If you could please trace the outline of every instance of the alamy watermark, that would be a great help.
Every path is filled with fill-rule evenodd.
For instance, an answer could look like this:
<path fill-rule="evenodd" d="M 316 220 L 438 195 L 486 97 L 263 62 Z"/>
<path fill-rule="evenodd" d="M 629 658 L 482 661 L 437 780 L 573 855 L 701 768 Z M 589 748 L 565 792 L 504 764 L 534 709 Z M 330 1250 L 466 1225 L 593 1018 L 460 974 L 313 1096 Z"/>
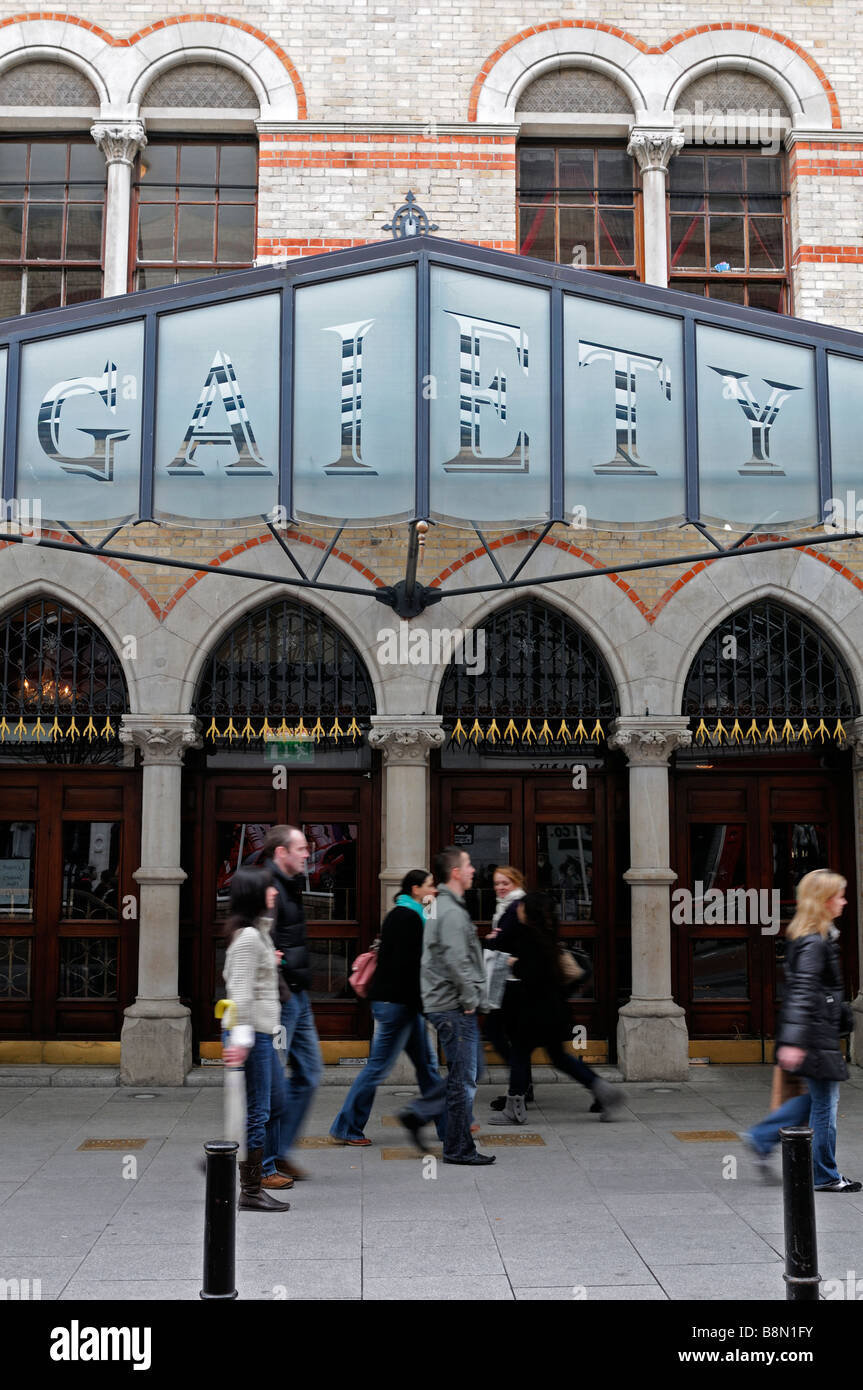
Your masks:
<path fill-rule="evenodd" d="M 423 666 L 447 666 L 451 663 L 464 666 L 468 675 L 477 676 L 485 672 L 485 633 L 483 629 L 411 628 L 407 621 L 401 620 L 397 628 L 384 628 L 377 632 L 377 658 L 380 665 Z"/>
<path fill-rule="evenodd" d="M 42 534 L 42 510 L 40 498 L 14 498 L 7 500 L 0 497 L 0 536 L 20 535 L 25 542 L 38 544 Z"/>
<path fill-rule="evenodd" d="M 781 894 L 779 889 L 738 888 L 725 890 L 705 888 L 703 881 L 696 881 L 693 890 L 685 888 L 674 889 L 671 896 L 672 904 L 671 921 L 677 925 L 760 925 L 762 935 L 777 935 L 781 920 Z"/>
<path fill-rule="evenodd" d="M 760 146 L 762 155 L 777 155 L 781 150 L 783 134 L 783 115 L 779 108 L 728 108 L 724 110 L 706 108 L 701 100 L 695 100 L 692 111 L 682 111 L 675 114 L 682 127 L 686 143 L 705 146 L 750 144 Z"/>

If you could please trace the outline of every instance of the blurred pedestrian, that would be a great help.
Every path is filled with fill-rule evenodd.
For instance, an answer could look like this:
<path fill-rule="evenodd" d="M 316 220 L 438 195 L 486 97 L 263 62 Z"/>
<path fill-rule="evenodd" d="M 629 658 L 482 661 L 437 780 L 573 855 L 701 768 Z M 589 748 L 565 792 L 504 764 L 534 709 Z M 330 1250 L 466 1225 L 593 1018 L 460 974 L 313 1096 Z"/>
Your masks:
<path fill-rule="evenodd" d="M 372 1142 L 364 1133 L 378 1086 L 386 1079 L 403 1049 L 412 1062 L 422 1096 L 440 1093 L 442 1082 L 434 1052 L 428 1038 L 420 991 L 420 970 L 425 920 L 423 902 L 434 901 L 437 892 L 432 875 L 426 869 L 410 870 L 404 877 L 394 905 L 382 924 L 376 966 L 369 991 L 375 1026 L 368 1061 L 357 1076 L 329 1132 L 335 1141 L 349 1146 L 366 1147 Z M 438 1134 L 443 1137 L 443 1120 Z"/>
<path fill-rule="evenodd" d="M 510 937 L 518 929 L 517 904 L 525 896 L 526 882 L 523 873 L 515 866 L 507 865 L 494 869 L 493 885 L 497 901 L 490 932 L 483 940 L 485 950 L 510 953 Z M 512 995 L 518 992 L 519 980 L 509 969 L 503 1002 L 499 1008 L 491 1009 L 485 1018 L 485 1034 L 500 1057 L 508 1066 L 511 1054 L 511 1045 L 504 1023 L 504 1010 L 512 1014 Z M 502 1111 L 506 1103 L 506 1095 L 501 1095 L 490 1102 L 492 1110 Z M 534 1098 L 531 1075 L 529 1071 L 525 1102 L 532 1102 Z M 506 1002 L 507 995 L 511 995 L 508 1007 Z"/>
<path fill-rule="evenodd" d="M 225 931 L 229 941 L 224 968 L 227 993 L 237 1008 L 228 1046 L 222 1050 L 226 1066 L 244 1066 L 247 1114 L 246 1125 L 247 1157 L 239 1163 L 241 1210 L 285 1211 L 290 1208 L 262 1189 L 262 1159 L 267 1136 L 272 1140 L 278 1130 L 287 1102 L 284 1073 L 276 1047 L 280 1013 L 276 955 L 270 934 L 277 893 L 268 870 L 256 867 L 239 867 L 232 877 L 229 917 Z"/>

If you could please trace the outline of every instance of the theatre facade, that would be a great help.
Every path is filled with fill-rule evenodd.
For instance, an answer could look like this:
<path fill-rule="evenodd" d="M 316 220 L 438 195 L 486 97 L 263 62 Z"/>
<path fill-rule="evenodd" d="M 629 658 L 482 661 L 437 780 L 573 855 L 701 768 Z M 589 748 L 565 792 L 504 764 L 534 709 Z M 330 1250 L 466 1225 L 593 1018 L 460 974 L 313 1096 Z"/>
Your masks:
<path fill-rule="evenodd" d="M 591 954 L 593 982 L 571 1007 L 592 1058 L 617 1062 L 628 1079 L 685 1078 L 690 1059 L 769 1061 L 782 997 L 783 936 L 801 875 L 828 864 L 849 878 L 842 957 L 863 1048 L 858 939 L 863 758 L 863 552 L 856 536 L 863 339 L 844 279 L 828 315 L 801 227 L 820 199 L 798 145 L 844 148 L 829 79 L 792 45 L 713 26 L 673 44 L 676 58 L 598 25 L 551 23 L 498 50 L 480 35 L 462 120 L 408 135 L 411 152 L 433 141 L 483 184 L 483 211 L 421 163 L 387 166 L 355 225 L 338 203 L 280 204 L 278 190 L 312 185 L 310 164 L 286 165 L 284 151 L 319 136 L 332 189 L 345 190 L 333 146 L 368 135 L 398 146 L 405 130 L 339 131 L 331 110 L 312 128 L 299 59 L 260 29 L 198 16 L 161 29 L 112 44 L 88 20 L 54 35 L 52 18 L 0 24 L 0 99 L 29 98 L 0 132 L 0 296 L 0 390 L 5 531 L 0 546 L 0 1061 L 118 1061 L 127 1084 L 179 1084 L 197 1059 L 216 1060 L 224 927 L 235 868 L 257 861 L 269 826 L 302 825 L 312 849 L 303 891 L 313 958 L 312 999 L 328 1063 L 366 1056 L 372 1022 L 347 982 L 353 958 L 371 943 L 403 875 L 449 843 L 465 847 L 478 870 L 469 905 L 482 933 L 492 919 L 494 867 L 512 863 L 555 899 L 563 936 Z M 685 118 L 711 92 L 731 129 L 733 97 L 774 83 L 780 151 L 707 145 Z M 73 75 L 59 128 L 57 72 L 65 61 Z M 49 83 L 52 126 L 33 113 Z M 217 97 L 232 117 L 216 140 Z M 57 255 L 45 252 L 59 208 Z"/>

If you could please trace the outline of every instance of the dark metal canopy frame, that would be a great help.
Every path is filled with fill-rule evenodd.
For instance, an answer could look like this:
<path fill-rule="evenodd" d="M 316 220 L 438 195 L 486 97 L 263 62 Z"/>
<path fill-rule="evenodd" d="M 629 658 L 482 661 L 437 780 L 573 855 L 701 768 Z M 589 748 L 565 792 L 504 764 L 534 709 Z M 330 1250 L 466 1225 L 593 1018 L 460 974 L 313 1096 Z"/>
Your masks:
<path fill-rule="evenodd" d="M 498 575 L 498 583 L 448 587 L 447 597 L 485 594 L 734 557 L 745 546 L 747 555 L 858 539 L 857 532 L 845 530 L 780 540 L 752 541 L 767 525 L 753 518 L 751 530 L 724 546 L 701 519 L 698 472 L 698 418 L 695 388 L 697 326 L 704 325 L 814 350 L 819 501 L 822 517 L 833 494 L 828 384 L 828 352 L 863 363 L 863 334 L 668 290 L 425 235 L 416 235 L 289 262 L 11 319 L 0 323 L 0 348 L 7 348 L 4 444 L 2 470 L 3 498 L 16 498 L 22 347 L 29 343 L 132 321 L 143 321 L 142 443 L 138 510 L 94 545 L 60 517 L 50 518 L 75 541 L 39 537 L 43 548 L 206 573 L 228 574 L 300 590 L 307 588 L 372 597 L 409 619 L 440 600 L 444 593 L 417 583 L 417 559 L 430 519 L 429 397 L 424 385 L 430 374 L 430 278 L 432 267 L 446 267 L 550 291 L 550 490 L 547 521 L 539 523 L 531 548 L 508 575 L 477 524 L 469 520 Z M 394 586 L 374 589 L 325 582 L 320 575 L 346 523 L 342 521 L 313 573 L 306 571 L 268 515 L 260 515 L 293 567 L 296 575 L 266 574 L 244 568 L 111 548 L 110 541 L 124 526 L 159 522 L 153 511 L 158 319 L 180 311 L 280 292 L 281 381 L 279 423 L 279 502 L 287 518 L 293 518 L 292 480 L 294 315 L 296 291 L 306 286 L 374 273 L 394 267 L 412 267 L 416 278 L 415 488 L 414 517 L 409 523 L 405 579 Z M 682 322 L 686 514 L 679 526 L 690 525 L 704 536 L 711 549 L 523 579 L 519 575 L 554 525 L 565 525 L 563 464 L 564 394 L 563 362 L 565 290 L 598 303 L 660 314 Z M 27 537 L 4 525 L 5 539 L 28 544 Z"/>

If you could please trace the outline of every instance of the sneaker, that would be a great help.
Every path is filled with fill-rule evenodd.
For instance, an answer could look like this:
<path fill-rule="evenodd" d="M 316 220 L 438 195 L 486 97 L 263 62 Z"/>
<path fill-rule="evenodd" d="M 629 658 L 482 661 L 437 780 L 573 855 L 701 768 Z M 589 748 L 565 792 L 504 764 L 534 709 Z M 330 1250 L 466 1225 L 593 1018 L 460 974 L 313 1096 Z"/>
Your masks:
<path fill-rule="evenodd" d="M 757 1169 L 766 1179 L 770 1174 L 770 1155 L 759 1150 L 755 1145 L 749 1132 L 748 1131 L 741 1134 L 741 1139 Z"/>
<path fill-rule="evenodd" d="M 827 1185 L 815 1188 L 815 1191 L 822 1192 L 847 1192 L 856 1193 L 863 1190 L 863 1183 L 849 1180 L 843 1176 L 840 1179 Z"/>

